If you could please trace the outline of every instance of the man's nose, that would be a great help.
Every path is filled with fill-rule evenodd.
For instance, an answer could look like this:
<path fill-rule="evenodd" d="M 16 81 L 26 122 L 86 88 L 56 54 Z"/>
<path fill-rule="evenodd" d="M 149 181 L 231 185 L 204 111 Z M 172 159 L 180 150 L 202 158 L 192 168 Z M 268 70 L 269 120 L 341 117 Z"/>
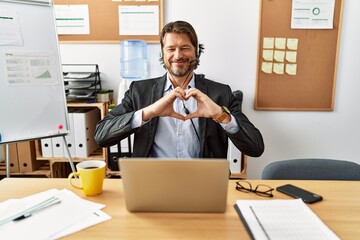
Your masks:
<path fill-rule="evenodd" d="M 180 49 L 176 49 L 174 52 L 174 56 L 176 60 L 177 58 L 177 60 L 181 58 L 182 56 L 181 50 Z"/>

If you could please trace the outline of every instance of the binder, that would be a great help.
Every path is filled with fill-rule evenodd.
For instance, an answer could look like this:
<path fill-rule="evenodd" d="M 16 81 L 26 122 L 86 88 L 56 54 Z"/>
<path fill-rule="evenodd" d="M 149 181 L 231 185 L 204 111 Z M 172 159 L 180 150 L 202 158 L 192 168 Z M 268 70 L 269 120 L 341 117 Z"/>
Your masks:
<path fill-rule="evenodd" d="M 131 157 L 132 155 L 132 146 L 131 148 L 133 141 L 133 134 L 129 136 L 129 137 L 122 140 L 119 143 L 109 147 L 108 150 L 108 162 L 109 168 L 113 171 L 120 171 L 119 166 L 118 164 L 119 158 Z"/>
<path fill-rule="evenodd" d="M 52 138 L 52 143 L 53 157 L 65 157 L 64 150 L 64 142 L 62 137 L 56 137 Z"/>
<path fill-rule="evenodd" d="M 69 134 L 65 136 L 67 142 L 67 146 L 69 150 L 71 157 L 75 157 L 76 156 L 76 152 L 75 135 L 74 118 L 73 113 L 79 109 L 73 108 L 68 108 L 68 115 L 69 121 L 70 133 Z M 66 148 L 64 148 L 64 151 L 65 157 L 68 157 Z"/>
<path fill-rule="evenodd" d="M 45 157 L 53 157 L 52 140 L 52 138 L 43 138 L 45 139 L 41 139 L 41 144 L 42 156 Z"/>
<path fill-rule="evenodd" d="M 37 160 L 36 159 L 35 146 L 35 142 L 33 141 L 28 141 L 24 142 L 19 142 L 17 143 L 17 147 L 19 163 L 19 169 L 21 173 L 32 172 L 38 169 L 42 164 L 42 162 Z"/>
<path fill-rule="evenodd" d="M 86 108 L 77 110 L 73 114 L 73 118 L 75 131 L 75 142 L 76 146 L 75 147 L 76 157 L 87 157 L 94 151 L 100 147 L 96 143 L 93 136 L 95 131 L 96 124 L 100 119 L 100 110 L 97 108 Z"/>
<path fill-rule="evenodd" d="M 20 171 L 19 167 L 18 154 L 17 147 L 17 143 L 12 143 L 10 144 L 9 145 L 9 157 L 10 169 L 10 173 L 18 173 Z M 6 152 L 6 148 L 4 144 L 4 152 L 5 160 L 7 157 Z"/>
<path fill-rule="evenodd" d="M 119 142 L 118 144 L 113 145 L 108 148 L 108 167 L 113 171 L 119 171 L 118 159 L 120 158 L 121 150 L 120 151 L 121 147 Z"/>
<path fill-rule="evenodd" d="M 232 174 L 240 174 L 242 169 L 241 168 L 242 165 L 241 152 L 237 149 L 233 143 L 231 143 L 229 144 L 228 153 L 228 159 L 230 163 L 230 170 Z"/>

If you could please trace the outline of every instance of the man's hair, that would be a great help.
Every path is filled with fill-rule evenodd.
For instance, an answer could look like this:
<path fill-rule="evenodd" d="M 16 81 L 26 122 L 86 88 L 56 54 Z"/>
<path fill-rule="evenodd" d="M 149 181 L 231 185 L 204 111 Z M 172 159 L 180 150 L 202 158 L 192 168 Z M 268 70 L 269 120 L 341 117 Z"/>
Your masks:
<path fill-rule="evenodd" d="M 200 58 L 201 53 L 203 53 L 204 48 L 203 44 L 199 44 L 198 42 L 198 38 L 195 30 L 192 26 L 192 25 L 187 22 L 183 21 L 177 21 L 173 22 L 170 22 L 163 27 L 160 37 L 161 51 L 160 63 L 166 68 L 163 58 L 164 54 L 163 52 L 164 42 L 164 38 L 166 33 L 186 34 L 189 38 L 191 42 L 195 49 L 196 61 L 194 64 L 194 69 L 196 69 L 200 62 L 199 58 Z"/>

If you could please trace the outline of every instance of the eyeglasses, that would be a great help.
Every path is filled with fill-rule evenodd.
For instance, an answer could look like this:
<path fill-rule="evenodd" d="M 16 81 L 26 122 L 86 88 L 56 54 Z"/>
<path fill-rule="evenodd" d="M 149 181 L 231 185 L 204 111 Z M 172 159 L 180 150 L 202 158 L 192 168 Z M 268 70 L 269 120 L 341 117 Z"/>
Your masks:
<path fill-rule="evenodd" d="M 267 197 L 273 197 L 272 191 L 275 189 L 267 185 L 261 184 L 257 185 L 253 190 L 251 183 L 247 181 L 237 181 L 236 184 L 236 190 L 243 192 L 253 192 L 258 195 L 260 196 Z"/>

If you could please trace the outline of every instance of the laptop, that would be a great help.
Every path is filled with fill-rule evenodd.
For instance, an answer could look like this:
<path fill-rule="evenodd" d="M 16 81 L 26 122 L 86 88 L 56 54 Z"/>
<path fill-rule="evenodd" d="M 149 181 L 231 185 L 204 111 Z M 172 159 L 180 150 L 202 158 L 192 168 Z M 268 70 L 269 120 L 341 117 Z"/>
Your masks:
<path fill-rule="evenodd" d="M 226 159 L 165 159 L 143 158 L 127 158 L 119 160 L 119 164 L 123 186 L 124 195 L 126 207 L 130 212 L 225 212 L 227 203 L 228 184 L 229 176 L 229 161 Z"/>

